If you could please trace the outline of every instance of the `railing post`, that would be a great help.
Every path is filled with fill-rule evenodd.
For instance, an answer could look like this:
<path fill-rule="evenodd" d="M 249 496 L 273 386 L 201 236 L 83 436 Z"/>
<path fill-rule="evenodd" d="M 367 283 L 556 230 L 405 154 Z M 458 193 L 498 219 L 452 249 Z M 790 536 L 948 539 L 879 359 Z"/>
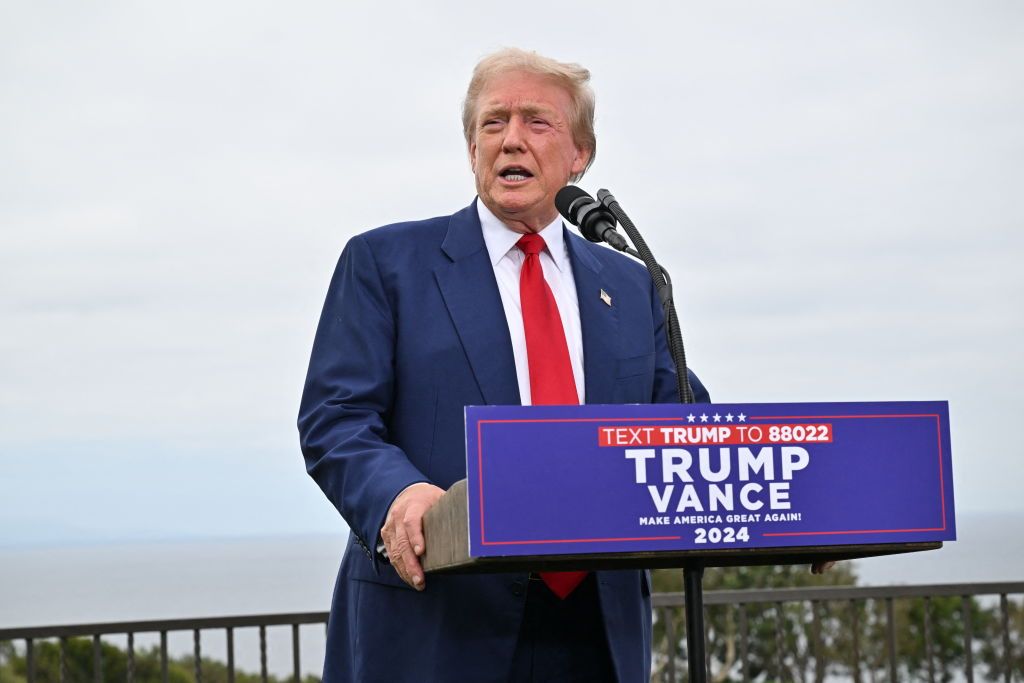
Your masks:
<path fill-rule="evenodd" d="M 102 659 L 101 636 L 97 634 L 93 636 L 93 673 L 94 683 L 103 683 L 102 666 Z"/>
<path fill-rule="evenodd" d="M 134 683 L 135 679 L 134 641 L 134 633 L 130 631 L 127 635 L 127 679 L 128 683 Z"/>
<path fill-rule="evenodd" d="M 68 678 L 67 645 L 67 637 L 60 637 L 59 642 L 59 679 L 60 683 L 65 683 Z"/>
<path fill-rule="evenodd" d="M 1007 594 L 1003 593 L 1000 596 L 1000 602 L 1002 633 L 1002 638 L 1004 661 L 1004 683 L 1012 683 L 1012 654 L 1009 631 L 1009 615 Z"/>
<path fill-rule="evenodd" d="M 299 624 L 292 624 L 293 663 L 294 679 L 295 683 L 301 683 L 300 656 L 299 633 Z"/>
<path fill-rule="evenodd" d="M 193 629 L 194 661 L 194 677 L 196 683 L 202 683 L 201 645 L 201 640 L 200 629 Z"/>
<path fill-rule="evenodd" d="M 704 622 L 703 587 L 702 588 L 703 566 L 699 564 L 685 566 L 683 574 L 685 600 L 684 604 L 686 628 L 689 683 L 707 683 L 707 664 Z"/>
<path fill-rule="evenodd" d="M 706 678 L 711 677 L 711 657 L 712 651 L 710 637 L 710 619 L 708 619 L 708 608 L 704 606 L 702 600 L 702 625 L 703 623 L 702 635 L 704 648 L 704 670 Z"/>
<path fill-rule="evenodd" d="M 228 683 L 235 683 L 234 641 L 234 629 L 229 626 L 226 630 L 227 660 L 228 664 L 227 669 Z"/>
<path fill-rule="evenodd" d="M 775 602 L 776 612 L 775 629 L 776 651 L 776 658 L 777 678 L 781 681 L 788 680 L 784 672 L 784 649 L 783 626 L 783 603 Z"/>
<path fill-rule="evenodd" d="M 860 623 L 858 603 L 856 599 L 850 599 L 850 605 L 852 616 L 851 620 L 852 640 L 852 663 L 851 661 L 852 676 L 854 683 L 861 683 L 860 658 Z"/>
<path fill-rule="evenodd" d="M 824 680 L 824 672 L 825 668 L 822 662 L 823 657 L 821 639 L 821 627 L 818 614 L 818 602 L 811 599 L 810 604 L 812 620 L 812 649 L 815 662 L 814 679 L 816 683 L 822 683 Z"/>
<path fill-rule="evenodd" d="M 266 625 L 259 625 L 259 645 L 260 653 L 261 679 L 262 683 L 268 683 L 267 655 L 266 640 Z"/>
<path fill-rule="evenodd" d="M 887 638 L 887 650 L 889 665 L 889 679 L 890 683 L 898 683 L 898 678 L 897 673 L 898 665 L 896 655 L 896 640 L 894 612 L 893 598 L 890 597 L 885 599 Z"/>
<path fill-rule="evenodd" d="M 923 621 L 924 619 L 924 637 L 925 657 L 927 664 L 928 679 L 929 683 L 935 683 L 935 674 L 933 648 L 933 639 L 931 631 L 931 609 L 932 605 L 930 597 L 926 596 L 924 600 Z"/>
<path fill-rule="evenodd" d="M 34 640 L 31 638 L 26 638 L 26 655 L 27 677 L 28 683 L 35 683 L 35 669 L 34 646 Z"/>
<path fill-rule="evenodd" d="M 168 662 L 167 639 L 167 630 L 160 630 L 160 656 L 161 678 L 162 683 L 168 683 Z"/>
<path fill-rule="evenodd" d="M 974 683 L 973 660 L 973 631 L 971 613 L 971 598 L 965 594 L 962 598 L 962 612 L 964 631 L 965 674 L 968 683 Z"/>
<path fill-rule="evenodd" d="M 747 608 L 744 603 L 739 603 L 740 629 L 740 646 L 741 668 L 741 675 L 742 683 L 749 683 L 749 625 L 748 621 Z"/>

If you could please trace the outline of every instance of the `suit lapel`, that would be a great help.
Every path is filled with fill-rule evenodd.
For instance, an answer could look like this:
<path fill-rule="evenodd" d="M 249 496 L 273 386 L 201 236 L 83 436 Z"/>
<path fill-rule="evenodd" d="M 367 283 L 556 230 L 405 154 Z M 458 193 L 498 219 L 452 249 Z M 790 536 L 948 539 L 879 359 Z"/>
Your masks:
<path fill-rule="evenodd" d="M 434 273 L 443 298 L 485 402 L 492 405 L 517 405 L 521 403 L 518 387 L 513 351 L 504 312 L 493 269 L 484 242 L 475 203 L 453 215 L 442 248 L 451 261 L 436 268 Z"/>
<path fill-rule="evenodd" d="M 609 403 L 613 401 L 613 391 L 617 367 L 617 346 L 619 338 L 619 317 L 615 307 L 616 293 L 614 286 L 602 280 L 603 266 L 597 258 L 587 250 L 589 245 L 566 229 L 566 244 L 573 270 L 579 304 L 584 360 L 585 386 L 585 402 L 589 404 Z M 600 295 L 602 291 L 609 295 L 613 305 L 605 304 Z"/>

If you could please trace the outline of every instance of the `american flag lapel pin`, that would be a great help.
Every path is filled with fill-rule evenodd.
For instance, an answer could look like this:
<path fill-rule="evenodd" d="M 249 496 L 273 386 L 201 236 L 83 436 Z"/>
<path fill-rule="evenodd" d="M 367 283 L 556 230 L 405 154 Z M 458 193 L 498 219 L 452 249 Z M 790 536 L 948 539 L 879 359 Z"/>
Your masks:
<path fill-rule="evenodd" d="M 607 306 L 612 307 L 612 300 L 609 294 L 602 288 L 600 291 L 600 298 Z"/>

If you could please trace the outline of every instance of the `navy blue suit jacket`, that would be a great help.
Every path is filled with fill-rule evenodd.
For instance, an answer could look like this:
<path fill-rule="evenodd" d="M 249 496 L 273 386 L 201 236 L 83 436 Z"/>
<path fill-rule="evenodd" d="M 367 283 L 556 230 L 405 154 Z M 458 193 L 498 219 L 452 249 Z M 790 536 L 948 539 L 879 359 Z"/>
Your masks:
<path fill-rule="evenodd" d="M 451 216 L 386 226 L 352 238 L 345 247 L 330 286 L 313 347 L 298 423 L 307 470 L 352 528 L 335 590 L 329 623 L 324 679 L 328 683 L 355 681 L 506 681 L 523 612 L 527 574 L 429 576 L 423 593 L 408 588 L 374 550 L 390 503 L 405 486 L 426 480 L 444 489 L 465 476 L 464 405 L 520 404 L 512 346 L 497 285 L 474 204 Z M 661 311 L 650 278 L 642 266 L 604 247 L 565 232 L 578 294 L 583 342 L 586 402 L 594 404 L 669 402 L 676 400 L 675 373 L 666 344 Z M 597 572 L 599 594 L 614 665 L 621 682 L 649 680 L 651 621 L 648 578 L 643 571 Z M 692 375 L 690 380 L 699 401 L 708 401 L 704 388 Z M 599 296 L 602 289 L 612 297 L 610 308 Z"/>

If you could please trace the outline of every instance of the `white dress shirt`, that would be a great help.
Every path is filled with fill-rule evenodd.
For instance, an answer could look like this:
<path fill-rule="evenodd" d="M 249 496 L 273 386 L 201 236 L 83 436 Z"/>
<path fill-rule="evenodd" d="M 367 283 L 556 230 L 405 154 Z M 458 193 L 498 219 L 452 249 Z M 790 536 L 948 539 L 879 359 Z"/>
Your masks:
<path fill-rule="evenodd" d="M 495 275 L 511 339 L 522 406 L 532 404 L 528 359 L 520 296 L 520 271 L 525 255 L 516 245 L 522 234 L 509 229 L 479 199 L 476 203 L 485 243 Z M 556 301 L 569 352 L 579 402 L 583 403 L 585 392 L 583 368 L 583 352 L 579 308 L 574 276 L 565 243 L 566 237 L 562 219 L 558 217 L 538 233 L 544 239 L 546 247 L 539 255 L 545 279 Z"/>

